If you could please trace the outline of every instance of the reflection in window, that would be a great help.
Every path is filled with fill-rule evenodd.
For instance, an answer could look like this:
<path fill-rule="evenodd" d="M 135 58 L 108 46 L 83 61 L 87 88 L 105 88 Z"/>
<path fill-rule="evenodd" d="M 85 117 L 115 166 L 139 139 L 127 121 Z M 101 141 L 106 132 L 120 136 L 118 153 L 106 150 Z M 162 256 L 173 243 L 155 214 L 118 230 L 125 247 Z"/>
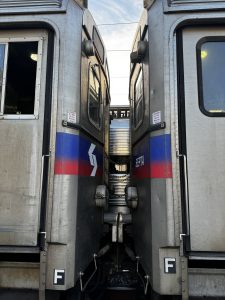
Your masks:
<path fill-rule="evenodd" d="M 4 66 L 5 50 L 5 46 L 4 44 L 0 44 L 0 101 L 2 97 L 2 93 L 3 79 Z"/>
<path fill-rule="evenodd" d="M 209 41 L 202 44 L 198 55 L 201 62 L 201 75 L 202 79 L 200 91 L 200 104 L 205 111 L 211 113 L 221 113 L 225 112 L 225 41 Z"/>
<path fill-rule="evenodd" d="M 35 94 L 37 63 L 38 42 L 9 42 L 8 56 L 6 86 L 6 90 L 4 110 L 4 114 L 34 114 Z"/>
<path fill-rule="evenodd" d="M 89 74 L 89 116 L 91 121 L 98 127 L 100 127 L 100 110 L 101 94 L 100 83 L 94 68 L 91 68 Z"/>
<path fill-rule="evenodd" d="M 143 115 L 143 79 L 142 68 L 141 71 L 139 73 L 137 80 L 135 84 L 135 94 L 134 111 L 134 124 L 136 128 L 140 123 L 142 121 Z"/>

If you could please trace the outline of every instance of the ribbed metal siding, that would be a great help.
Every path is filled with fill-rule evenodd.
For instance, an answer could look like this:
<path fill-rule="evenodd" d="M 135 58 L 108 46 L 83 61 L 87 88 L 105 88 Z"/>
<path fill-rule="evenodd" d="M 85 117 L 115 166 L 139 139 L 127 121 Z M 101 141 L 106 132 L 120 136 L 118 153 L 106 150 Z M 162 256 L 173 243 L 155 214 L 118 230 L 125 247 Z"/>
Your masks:
<path fill-rule="evenodd" d="M 207 0 L 171 0 L 171 4 L 183 4 L 181 5 L 186 4 L 203 4 L 201 3 L 208 4 L 210 2 L 224 2 L 225 4 L 225 1 L 223 0 L 209 0 L 211 1 Z"/>
<path fill-rule="evenodd" d="M 8 0 L 0 0 L 0 9 L 9 9 L 10 7 L 15 8 L 20 7 L 24 7 L 28 8 L 31 7 L 54 7 L 58 8 L 61 7 L 62 3 L 62 0 L 28 0 L 24 1 L 20 0 L 16 0 L 12 1 Z"/>
<path fill-rule="evenodd" d="M 117 155 L 126 156 L 130 155 L 130 140 L 129 121 L 127 120 L 117 120 L 117 119 L 112 121 L 112 123 L 110 127 L 110 155 Z"/>
<path fill-rule="evenodd" d="M 109 205 L 112 206 L 126 206 L 125 195 L 125 188 L 128 184 L 129 186 L 130 179 L 130 175 L 124 174 L 110 174 L 109 177 L 109 183 L 111 188 L 113 188 L 114 192 L 114 193 L 110 195 L 109 200 Z"/>

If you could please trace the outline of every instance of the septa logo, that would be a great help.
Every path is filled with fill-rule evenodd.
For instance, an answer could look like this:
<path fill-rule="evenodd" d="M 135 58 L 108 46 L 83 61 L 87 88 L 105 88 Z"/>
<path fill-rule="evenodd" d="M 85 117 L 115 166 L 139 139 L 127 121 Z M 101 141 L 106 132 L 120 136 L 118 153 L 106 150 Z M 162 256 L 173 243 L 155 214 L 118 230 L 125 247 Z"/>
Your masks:
<path fill-rule="evenodd" d="M 97 169 L 98 167 L 96 155 L 93 154 L 94 151 L 96 147 L 96 145 L 92 144 L 91 145 L 88 152 L 90 163 L 92 167 L 93 165 L 93 169 L 92 172 L 90 176 L 94 177 L 95 176 L 96 176 Z"/>

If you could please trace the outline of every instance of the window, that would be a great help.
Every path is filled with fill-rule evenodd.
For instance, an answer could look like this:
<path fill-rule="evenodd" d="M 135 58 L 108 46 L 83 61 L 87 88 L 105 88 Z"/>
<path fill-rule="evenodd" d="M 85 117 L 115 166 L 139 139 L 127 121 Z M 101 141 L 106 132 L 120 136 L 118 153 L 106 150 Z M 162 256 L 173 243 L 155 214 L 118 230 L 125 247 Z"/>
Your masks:
<path fill-rule="evenodd" d="M 209 37 L 210 38 L 205 38 L 200 41 L 197 46 L 198 68 L 199 92 L 199 102 L 201 111 L 205 114 L 209 116 L 225 116 L 225 39 L 223 40 L 219 37 L 215 38 Z"/>
<path fill-rule="evenodd" d="M 142 68 L 139 73 L 135 84 L 134 105 L 134 125 L 136 129 L 139 125 L 140 125 L 143 118 L 143 108 L 144 110 L 143 103 L 143 77 Z"/>
<path fill-rule="evenodd" d="M 40 41 L 28 41 L 24 42 L 11 38 L 10 40 L 3 43 L 0 42 L 0 98 L 1 102 L 0 115 L 2 115 L 6 118 L 32 118 L 37 117 L 38 101 L 34 100 L 37 98 L 40 84 L 39 79 L 37 81 L 37 72 L 40 67 L 38 69 L 38 64 L 40 64 L 39 45 Z"/>
<path fill-rule="evenodd" d="M 91 66 L 89 72 L 89 99 L 88 104 L 89 118 L 94 125 L 98 128 L 100 128 L 101 121 L 100 116 L 101 110 L 100 112 L 101 104 L 101 92 L 100 81 L 98 77 L 96 72 L 100 70 L 99 69 L 97 66 Z"/>

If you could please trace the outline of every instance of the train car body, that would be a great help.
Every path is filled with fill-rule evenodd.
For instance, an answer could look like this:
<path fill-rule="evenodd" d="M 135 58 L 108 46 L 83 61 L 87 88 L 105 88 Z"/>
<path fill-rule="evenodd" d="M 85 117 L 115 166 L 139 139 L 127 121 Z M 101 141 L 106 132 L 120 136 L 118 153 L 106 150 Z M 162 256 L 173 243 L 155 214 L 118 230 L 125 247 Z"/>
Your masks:
<path fill-rule="evenodd" d="M 46 290 L 58 291 L 71 289 L 83 273 L 98 249 L 103 223 L 103 209 L 96 207 L 95 198 L 96 186 L 104 183 L 103 169 L 105 164 L 104 153 L 108 151 L 103 145 L 108 139 L 106 132 L 107 118 L 103 119 L 103 115 L 109 115 L 108 73 L 105 49 L 95 24 L 83 1 L 62 0 L 42 1 L 18 1 L 0 1 L 0 95 L 1 103 L 0 116 L 2 141 L 0 147 L 0 299 L 27 299 L 33 299 L 27 291 L 39 290 L 39 299 L 44 299 Z M 27 292 L 19 292 L 26 288 Z"/>
<path fill-rule="evenodd" d="M 224 72 L 225 54 L 225 1 L 157 0 L 145 2 L 146 9 L 140 22 L 131 54 L 131 71 L 130 90 L 133 164 L 132 171 L 132 183 L 137 187 L 139 200 L 138 207 L 133 213 L 134 240 L 137 253 L 144 268 L 149 277 L 152 288 L 157 295 L 176 295 L 186 299 L 190 297 L 225 297 L 225 265 L 225 187 L 223 183 L 225 179 L 224 141 L 225 107 Z"/>

